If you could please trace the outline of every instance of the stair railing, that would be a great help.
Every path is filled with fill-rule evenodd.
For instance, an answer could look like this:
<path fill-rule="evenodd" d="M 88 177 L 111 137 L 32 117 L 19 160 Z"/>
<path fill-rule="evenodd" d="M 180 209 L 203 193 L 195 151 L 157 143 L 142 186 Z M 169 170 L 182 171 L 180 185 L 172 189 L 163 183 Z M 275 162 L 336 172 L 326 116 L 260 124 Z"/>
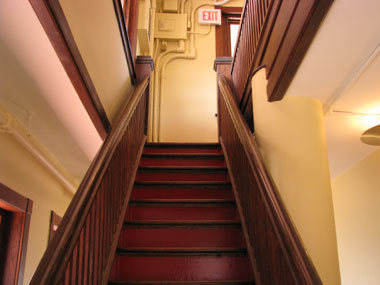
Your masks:
<path fill-rule="evenodd" d="M 132 96 L 88 170 L 80 186 L 67 210 L 59 227 L 43 256 L 30 284 L 40 285 L 45 284 L 107 284 L 116 249 L 118 237 L 122 228 L 124 216 L 134 181 L 139 161 L 146 139 L 147 110 L 149 87 L 148 89 L 148 76 L 137 86 Z"/>
<path fill-rule="evenodd" d="M 219 95 L 219 123 L 220 141 L 224 151 L 236 198 L 247 240 L 249 253 L 253 266 L 256 284 L 322 284 L 317 272 L 308 255 L 283 204 L 281 199 L 270 178 L 262 161 L 256 142 L 235 102 L 231 88 L 222 74 L 218 76 Z"/>
<path fill-rule="evenodd" d="M 267 87 L 268 101 L 274 101 L 281 100 L 292 80 L 317 31 L 333 0 L 311 0 L 305 1 L 283 0 L 246 0 L 243 11 L 231 69 L 231 87 L 234 92 L 234 97 L 252 131 L 253 130 L 252 117 L 252 102 L 250 82 L 252 75 L 257 68 L 261 66 L 265 67 L 268 83 Z"/>

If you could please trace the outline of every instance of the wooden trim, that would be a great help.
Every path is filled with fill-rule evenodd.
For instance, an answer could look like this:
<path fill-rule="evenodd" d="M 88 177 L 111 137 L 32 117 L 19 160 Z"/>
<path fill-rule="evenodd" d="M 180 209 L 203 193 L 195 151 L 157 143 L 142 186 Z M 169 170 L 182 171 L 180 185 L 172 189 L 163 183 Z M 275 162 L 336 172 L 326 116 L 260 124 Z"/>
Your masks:
<path fill-rule="evenodd" d="M 27 207 L 25 213 L 24 227 L 23 232 L 22 243 L 22 247 L 20 255 L 20 259 L 18 280 L 18 284 L 23 284 L 23 282 L 25 267 L 27 248 L 29 236 L 30 223 L 33 206 L 33 201 L 29 199 L 28 198 Z"/>
<path fill-rule="evenodd" d="M 148 76 L 150 76 L 150 74 L 154 69 L 154 60 L 149 56 L 138 56 L 136 60 L 136 66 L 137 82 L 139 82 Z"/>
<path fill-rule="evenodd" d="M 51 211 L 50 223 L 49 230 L 49 244 L 54 235 L 62 219 L 62 217 L 58 215 L 53 211 Z"/>
<path fill-rule="evenodd" d="M 4 185 L 0 183 L 0 207 L 6 210 L 11 211 L 27 212 L 28 208 L 28 199 L 16 192 Z"/>
<path fill-rule="evenodd" d="M 275 234 L 282 251 L 286 258 L 291 272 L 295 282 L 301 284 L 322 284 L 319 276 L 302 243 L 278 192 L 271 180 L 264 165 L 263 160 L 256 144 L 253 136 L 250 132 L 248 126 L 234 100 L 231 89 L 223 76 L 219 76 L 218 83 L 221 94 L 226 105 L 237 134 L 243 147 L 251 169 L 254 173 L 255 179 L 259 187 L 260 194 L 272 225 L 275 230 Z"/>
<path fill-rule="evenodd" d="M 102 146 L 100 150 L 90 166 L 67 210 L 58 229 L 40 262 L 30 283 L 38 285 L 43 284 L 53 284 L 60 283 L 72 254 L 80 235 L 87 217 L 94 202 L 103 178 L 117 148 L 122 139 L 124 134 L 132 119 L 135 111 L 144 96 L 149 80 L 147 78 L 138 85 L 123 111 L 119 116 L 116 124 Z M 92 244 L 93 242 L 90 229 L 88 235 Z M 104 213 L 108 219 L 108 213 Z"/>
<path fill-rule="evenodd" d="M 29 0 L 46 33 L 56 52 L 58 57 L 89 116 L 102 139 L 104 140 L 110 130 L 111 126 L 92 81 L 81 56 L 80 53 L 58 0 Z"/>
<path fill-rule="evenodd" d="M 305 55 L 331 5 L 334 0 L 324 0 L 320 1 L 314 0 L 311 6 L 308 2 L 310 1 L 301 1 L 295 10 L 292 18 L 288 25 L 288 28 L 285 34 L 281 45 L 276 53 L 273 65 L 268 76 L 268 84 L 267 88 L 268 96 L 268 101 L 277 101 L 282 99 Z"/>
<path fill-rule="evenodd" d="M 127 30 L 124 16 L 120 1 L 118 0 L 113 0 L 114 7 L 118 23 L 125 54 L 128 67 L 130 73 L 130 77 L 133 85 L 137 85 L 137 78 L 134 58 L 132 50 L 132 47 L 129 35 Z"/>
<path fill-rule="evenodd" d="M 23 284 L 23 281 L 28 240 L 29 234 L 30 220 L 32 212 L 33 206 L 33 201 L 23 196 L 4 185 L 0 182 L 0 208 L 14 213 L 13 216 L 17 216 L 17 220 L 18 220 L 20 224 L 20 228 L 16 231 L 19 231 L 16 234 L 20 241 L 13 245 L 18 247 L 12 250 L 17 250 L 16 261 L 12 264 L 16 266 L 15 271 L 15 276 L 14 276 L 16 284 Z M 12 234 L 11 238 L 15 238 Z"/>
<path fill-rule="evenodd" d="M 230 44 L 230 40 L 229 17 L 241 17 L 242 9 L 241 7 L 226 7 L 220 6 L 214 8 L 220 9 L 222 14 L 222 18 L 221 25 L 217 25 L 215 28 L 216 50 L 216 57 L 227 57 L 231 56 Z"/>
<path fill-rule="evenodd" d="M 219 65 L 231 65 L 233 58 L 228 56 L 220 56 L 222 57 L 217 57 L 214 62 L 214 67 L 213 65 L 214 71 L 217 71 Z"/>
<path fill-rule="evenodd" d="M 125 214 L 127 210 L 130 200 L 131 195 L 133 188 L 135 179 L 138 169 L 139 164 L 144 148 L 147 138 L 145 135 L 144 138 L 139 148 L 139 152 L 138 153 L 137 158 L 133 165 L 133 174 L 130 180 L 129 186 L 128 187 L 127 194 L 124 199 L 123 204 L 121 211 L 122 214 L 119 217 L 118 223 L 116 227 L 115 236 L 112 243 L 109 258 L 108 256 L 107 262 L 105 268 L 105 272 L 103 276 L 102 284 L 107 284 L 108 282 L 116 252 L 121 232 L 123 228 L 125 218 Z"/>
<path fill-rule="evenodd" d="M 254 275 L 255 284 L 262 284 L 260 278 L 260 274 L 257 268 L 257 263 L 255 257 L 254 250 L 251 242 L 249 238 L 249 234 L 247 228 L 247 223 L 246 218 L 243 213 L 243 210 L 239 195 L 238 194 L 234 176 L 228 156 L 228 152 L 227 151 L 222 136 L 219 139 L 221 146 L 223 150 L 224 156 L 228 170 L 235 199 L 238 210 L 244 236 L 245 241 L 247 246 L 247 250 L 251 264 Z"/>

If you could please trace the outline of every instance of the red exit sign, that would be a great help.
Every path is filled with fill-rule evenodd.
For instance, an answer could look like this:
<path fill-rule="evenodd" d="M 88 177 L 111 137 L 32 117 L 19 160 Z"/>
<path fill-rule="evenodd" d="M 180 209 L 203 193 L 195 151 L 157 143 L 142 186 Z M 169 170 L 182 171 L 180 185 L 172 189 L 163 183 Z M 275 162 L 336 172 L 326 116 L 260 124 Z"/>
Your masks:
<path fill-rule="evenodd" d="M 199 23 L 202 24 L 206 24 L 221 25 L 221 10 L 219 9 L 199 9 L 198 11 L 199 19 Z"/>

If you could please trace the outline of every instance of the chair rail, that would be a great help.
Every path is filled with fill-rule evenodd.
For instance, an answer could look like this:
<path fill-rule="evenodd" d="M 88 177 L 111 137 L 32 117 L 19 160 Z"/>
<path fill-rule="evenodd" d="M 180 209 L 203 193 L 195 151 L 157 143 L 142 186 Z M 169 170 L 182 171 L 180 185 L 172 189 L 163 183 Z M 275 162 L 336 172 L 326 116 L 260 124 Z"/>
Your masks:
<path fill-rule="evenodd" d="M 36 285 L 47 284 L 106 284 L 116 248 L 117 237 L 121 230 L 122 222 L 133 184 L 139 160 L 145 140 L 146 115 L 148 100 L 147 88 L 149 79 L 145 78 L 137 87 L 131 98 L 89 168 L 78 190 L 69 206 L 57 231 L 43 256 L 30 284 Z"/>
<path fill-rule="evenodd" d="M 223 75 L 218 75 L 219 97 L 220 137 L 235 190 L 237 194 L 237 202 L 242 214 L 242 220 L 247 233 L 249 246 L 252 250 L 251 257 L 256 274 L 255 279 L 257 284 L 322 284 L 319 276 L 304 247 L 286 210 L 284 205 L 267 172 L 264 165 L 254 138 L 234 100 L 231 89 Z"/>

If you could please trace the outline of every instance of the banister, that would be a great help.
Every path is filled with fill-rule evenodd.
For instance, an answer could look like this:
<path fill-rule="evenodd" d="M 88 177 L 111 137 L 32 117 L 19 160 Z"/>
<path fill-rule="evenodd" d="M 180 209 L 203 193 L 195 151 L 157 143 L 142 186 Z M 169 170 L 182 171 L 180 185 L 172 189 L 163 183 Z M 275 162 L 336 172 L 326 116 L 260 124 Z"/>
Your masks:
<path fill-rule="evenodd" d="M 120 227 L 120 221 L 123 217 L 128 199 L 128 189 L 132 187 L 137 164 L 145 139 L 145 131 L 146 117 L 148 76 L 137 87 L 117 121 L 89 168 L 78 190 L 68 208 L 57 231 L 43 256 L 30 284 L 70 284 L 86 280 L 91 283 L 105 284 L 111 266 L 114 237 Z M 119 165 L 125 166 L 125 173 L 120 173 Z M 121 157 L 125 153 L 126 157 Z M 117 174 L 112 174 L 113 170 Z"/>
<path fill-rule="evenodd" d="M 267 87 L 268 101 L 277 101 L 282 99 L 311 43 L 322 21 L 334 0 L 314 0 L 304 1 L 282 0 L 246 0 L 244 6 L 236 44 L 234 57 L 231 68 L 232 88 L 234 97 L 251 129 L 253 129 L 251 122 L 252 117 L 250 81 L 254 70 L 261 66 L 265 66 L 268 83 Z"/>
<path fill-rule="evenodd" d="M 255 140 L 246 122 L 234 100 L 231 89 L 223 75 L 218 75 L 218 84 L 221 96 L 219 110 L 221 129 L 221 141 L 229 166 L 235 190 L 239 196 L 237 200 L 244 216 L 242 220 L 246 223 L 245 228 L 247 229 L 250 246 L 252 250 L 254 265 L 258 273 L 256 277 L 257 283 L 266 284 L 323 284 L 301 241 L 282 201 L 266 170 Z"/>

